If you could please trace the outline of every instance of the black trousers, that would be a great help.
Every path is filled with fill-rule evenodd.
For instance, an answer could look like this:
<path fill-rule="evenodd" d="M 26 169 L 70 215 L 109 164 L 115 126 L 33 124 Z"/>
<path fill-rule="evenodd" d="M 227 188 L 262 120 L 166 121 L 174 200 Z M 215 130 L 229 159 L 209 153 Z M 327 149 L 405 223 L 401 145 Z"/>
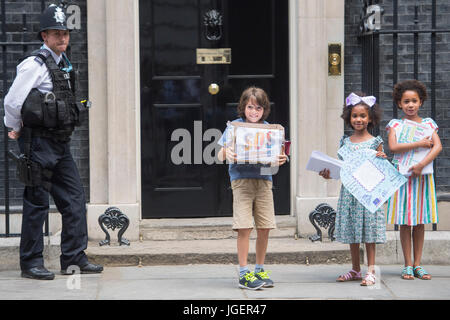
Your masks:
<path fill-rule="evenodd" d="M 69 143 L 64 143 L 41 137 L 33 137 L 31 145 L 31 159 L 40 163 L 42 167 L 51 170 L 53 174 L 51 181 L 52 185 L 50 193 L 58 210 L 62 215 L 61 250 L 60 263 L 63 270 L 72 265 L 82 266 L 88 263 L 84 251 L 87 247 L 87 235 L 86 204 L 84 192 L 78 170 L 71 154 Z M 43 254 L 43 226 L 49 210 L 49 193 L 41 187 L 25 187 L 23 199 L 23 215 L 20 248 L 20 265 L 22 270 L 44 265 Z M 19 140 L 19 146 L 23 153 L 24 141 L 22 136 Z"/>

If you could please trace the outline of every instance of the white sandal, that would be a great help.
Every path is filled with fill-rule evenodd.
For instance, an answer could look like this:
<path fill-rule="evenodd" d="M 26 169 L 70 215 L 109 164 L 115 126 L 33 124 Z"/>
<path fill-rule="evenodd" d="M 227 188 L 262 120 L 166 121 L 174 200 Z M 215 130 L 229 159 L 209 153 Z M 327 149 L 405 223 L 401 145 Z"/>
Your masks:
<path fill-rule="evenodd" d="M 361 286 L 370 286 L 375 285 L 376 281 L 376 279 L 375 274 L 371 272 L 367 272 L 362 282 L 361 281 Z"/>

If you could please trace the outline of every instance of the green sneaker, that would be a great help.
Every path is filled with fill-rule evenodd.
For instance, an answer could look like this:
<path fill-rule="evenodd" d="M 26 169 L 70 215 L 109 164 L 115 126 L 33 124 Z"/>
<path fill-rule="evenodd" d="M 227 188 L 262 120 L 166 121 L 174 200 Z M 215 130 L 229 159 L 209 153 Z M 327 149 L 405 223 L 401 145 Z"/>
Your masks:
<path fill-rule="evenodd" d="M 264 286 L 265 282 L 260 280 L 256 277 L 255 276 L 253 272 L 248 271 L 244 276 L 240 277 L 239 282 L 239 287 L 242 288 L 252 290 L 257 290 Z"/>
<path fill-rule="evenodd" d="M 274 282 L 270 279 L 269 275 L 270 271 L 264 271 L 264 269 L 263 269 L 259 272 L 254 274 L 255 276 L 255 277 L 264 282 L 264 286 L 265 288 L 272 287 L 274 286 Z"/>

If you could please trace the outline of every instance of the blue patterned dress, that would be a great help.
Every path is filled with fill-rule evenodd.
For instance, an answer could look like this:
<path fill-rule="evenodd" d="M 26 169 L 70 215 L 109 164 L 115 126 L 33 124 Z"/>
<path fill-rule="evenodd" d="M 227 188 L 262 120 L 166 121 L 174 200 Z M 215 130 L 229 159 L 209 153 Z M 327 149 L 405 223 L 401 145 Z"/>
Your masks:
<path fill-rule="evenodd" d="M 348 244 L 355 243 L 384 243 L 386 240 L 386 222 L 383 210 L 382 208 L 378 209 L 374 214 L 367 210 L 342 184 L 338 203 L 335 227 L 335 236 L 337 241 Z M 353 151 L 360 149 L 371 149 L 376 150 L 383 142 L 380 136 L 374 137 L 366 141 L 358 143 L 352 143 L 347 135 L 341 139 L 340 146 L 344 146 Z"/>

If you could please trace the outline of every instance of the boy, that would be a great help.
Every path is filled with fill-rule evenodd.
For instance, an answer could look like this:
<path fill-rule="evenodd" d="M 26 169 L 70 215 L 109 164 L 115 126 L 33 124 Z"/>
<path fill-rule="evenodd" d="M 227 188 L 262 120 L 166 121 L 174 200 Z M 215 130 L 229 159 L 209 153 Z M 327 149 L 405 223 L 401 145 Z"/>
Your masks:
<path fill-rule="evenodd" d="M 233 150 L 226 146 L 226 138 L 227 134 L 226 130 L 219 142 L 222 147 L 218 154 L 220 162 L 226 159 L 229 164 L 229 172 L 233 196 L 233 230 L 238 232 L 237 243 L 238 258 L 240 267 L 239 287 L 254 290 L 264 287 L 273 287 L 273 282 L 264 270 L 264 262 L 267 248 L 270 229 L 276 229 L 272 188 L 272 175 L 261 174 L 262 164 L 236 164 L 236 155 Z M 242 93 L 237 109 L 240 118 L 232 122 L 264 123 L 270 112 L 270 103 L 266 93 L 261 88 L 250 87 Z M 254 273 L 249 271 L 247 264 L 250 234 L 253 228 L 253 216 L 257 230 L 256 249 L 256 263 Z M 288 157 L 284 154 L 278 156 L 278 166 L 284 165 Z"/>

